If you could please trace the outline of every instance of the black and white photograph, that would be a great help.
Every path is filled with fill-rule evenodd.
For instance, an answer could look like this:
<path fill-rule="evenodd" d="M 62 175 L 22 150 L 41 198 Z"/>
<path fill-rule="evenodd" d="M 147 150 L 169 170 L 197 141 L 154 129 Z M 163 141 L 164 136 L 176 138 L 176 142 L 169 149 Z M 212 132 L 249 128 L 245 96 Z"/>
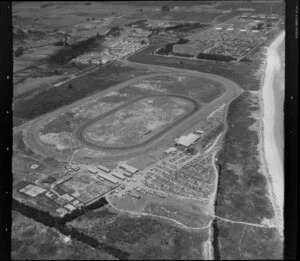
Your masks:
<path fill-rule="evenodd" d="M 11 113 L 7 112 L 11 120 L 11 162 L 3 162 L 11 167 L 11 199 L 6 210 L 10 216 L 9 234 L 10 260 L 287 260 L 285 226 L 294 224 L 285 217 L 285 210 L 296 210 L 284 204 L 291 199 L 285 182 L 292 183 L 296 169 L 286 170 L 286 153 L 293 154 L 284 142 L 288 131 L 285 106 L 295 98 L 285 92 L 294 85 L 286 78 L 286 52 L 289 38 L 294 39 L 299 35 L 286 36 L 287 1 L 276 0 L 252 1 L 21 1 L 10 3 L 11 21 Z M 296 0 L 293 9 L 294 28 L 298 26 Z M 293 70 L 299 65 L 295 61 Z"/>

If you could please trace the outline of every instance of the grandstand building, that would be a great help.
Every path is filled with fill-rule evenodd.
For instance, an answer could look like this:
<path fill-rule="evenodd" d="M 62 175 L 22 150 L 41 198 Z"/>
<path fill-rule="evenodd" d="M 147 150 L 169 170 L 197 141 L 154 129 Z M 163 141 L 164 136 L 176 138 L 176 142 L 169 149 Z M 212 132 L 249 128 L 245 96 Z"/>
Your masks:
<path fill-rule="evenodd" d="M 185 136 L 182 136 L 178 139 L 175 140 L 175 143 L 176 147 L 180 148 L 187 149 L 195 143 L 200 137 L 199 135 L 192 133 L 189 134 Z"/>

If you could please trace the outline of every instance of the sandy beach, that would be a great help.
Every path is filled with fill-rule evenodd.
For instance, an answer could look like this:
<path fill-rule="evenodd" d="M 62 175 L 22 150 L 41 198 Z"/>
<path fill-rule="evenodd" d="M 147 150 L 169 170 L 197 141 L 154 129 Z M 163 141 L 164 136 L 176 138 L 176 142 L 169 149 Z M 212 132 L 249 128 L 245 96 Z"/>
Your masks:
<path fill-rule="evenodd" d="M 284 137 L 283 132 L 283 121 L 284 83 L 284 61 L 281 60 L 285 57 L 282 55 L 285 34 L 283 31 L 267 49 L 267 60 L 265 74 L 262 91 L 262 98 L 263 104 L 262 109 L 263 119 L 263 143 L 264 157 L 270 183 L 270 188 L 275 206 L 275 213 L 278 225 L 283 226 L 284 182 L 283 159 L 283 141 Z"/>

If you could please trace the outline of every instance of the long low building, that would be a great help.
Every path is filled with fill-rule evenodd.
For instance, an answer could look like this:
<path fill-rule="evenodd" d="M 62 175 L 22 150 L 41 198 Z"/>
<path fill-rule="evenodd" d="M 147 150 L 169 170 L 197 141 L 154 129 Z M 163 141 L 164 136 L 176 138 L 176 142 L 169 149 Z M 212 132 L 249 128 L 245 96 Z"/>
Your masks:
<path fill-rule="evenodd" d="M 121 180 L 125 180 L 125 176 L 121 173 L 116 171 L 112 171 L 114 172 L 111 172 L 111 174 Z"/>
<path fill-rule="evenodd" d="M 139 170 L 135 168 L 124 163 L 120 164 L 119 163 L 120 168 L 121 168 L 127 171 L 132 174 L 136 173 L 136 172 Z"/>
<path fill-rule="evenodd" d="M 98 169 L 103 171 L 109 173 L 111 170 L 101 165 L 98 165 L 97 167 Z"/>
<path fill-rule="evenodd" d="M 100 171 L 99 170 L 98 175 L 107 180 L 113 183 L 114 184 L 118 184 L 119 182 L 119 180 L 111 175 L 108 174 L 102 171 Z"/>

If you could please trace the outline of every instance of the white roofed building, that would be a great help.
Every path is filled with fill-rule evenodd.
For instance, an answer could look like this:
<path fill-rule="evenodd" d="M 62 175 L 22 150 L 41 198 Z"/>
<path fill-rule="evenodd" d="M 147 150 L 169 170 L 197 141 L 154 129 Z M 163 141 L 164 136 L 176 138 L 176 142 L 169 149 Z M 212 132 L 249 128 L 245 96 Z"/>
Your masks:
<path fill-rule="evenodd" d="M 177 146 L 187 148 L 194 144 L 200 137 L 199 135 L 192 133 L 189 134 L 185 136 L 181 136 L 179 139 L 175 140 L 176 147 Z"/>

